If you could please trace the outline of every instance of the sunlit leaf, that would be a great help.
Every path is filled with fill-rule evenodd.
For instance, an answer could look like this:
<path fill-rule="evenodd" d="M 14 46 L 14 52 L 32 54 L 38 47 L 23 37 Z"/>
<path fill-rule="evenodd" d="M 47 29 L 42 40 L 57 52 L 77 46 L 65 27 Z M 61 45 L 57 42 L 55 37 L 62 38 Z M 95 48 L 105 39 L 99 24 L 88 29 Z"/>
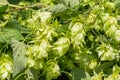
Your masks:
<path fill-rule="evenodd" d="M 13 76 L 14 77 L 21 71 L 25 69 L 26 65 L 27 61 L 26 63 L 27 59 L 25 55 L 26 51 L 26 45 L 22 42 L 20 42 L 14 39 L 12 39 L 11 42 L 11 46 L 13 50 L 13 59 L 14 63 L 13 61 L 14 65 L 14 69 Z"/>
<path fill-rule="evenodd" d="M 20 38 L 22 35 L 22 33 L 29 33 L 30 31 L 30 30 L 23 27 L 16 21 L 14 20 L 10 20 L 5 26 L 5 27 L 2 31 L 1 29 L 0 36 L 0 42 L 5 43 L 5 42 L 9 42 L 11 39 L 12 38 L 18 40 L 20 40 Z"/>
<path fill-rule="evenodd" d="M 10 31 L 6 31 L 0 34 L 0 42 L 5 43 L 5 42 L 9 42 L 11 39 L 12 38 L 19 40 L 21 35 L 21 33 L 19 31 L 15 30 L 8 30 Z"/>
<path fill-rule="evenodd" d="M 115 7 L 118 9 L 120 9 L 120 0 L 115 0 Z"/>
<path fill-rule="evenodd" d="M 78 6 L 79 6 L 80 2 L 79 0 L 59 0 L 67 7 L 74 8 Z"/>
<path fill-rule="evenodd" d="M 54 6 L 52 10 L 53 14 L 55 14 L 60 15 L 60 14 L 65 12 L 67 9 L 65 5 L 61 4 L 58 4 Z"/>

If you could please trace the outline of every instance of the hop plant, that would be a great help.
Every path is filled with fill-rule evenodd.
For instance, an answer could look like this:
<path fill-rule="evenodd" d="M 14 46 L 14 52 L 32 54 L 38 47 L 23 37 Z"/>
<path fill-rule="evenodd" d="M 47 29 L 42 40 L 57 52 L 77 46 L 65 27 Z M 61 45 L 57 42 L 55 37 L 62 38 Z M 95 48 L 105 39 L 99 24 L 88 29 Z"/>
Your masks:
<path fill-rule="evenodd" d="M 66 55 L 65 54 L 69 49 L 70 44 L 70 40 L 68 38 L 64 37 L 60 38 L 54 43 L 52 50 L 53 54 L 54 54 L 59 57 L 64 56 L 62 55 Z"/>
<path fill-rule="evenodd" d="M 114 73 L 109 76 L 108 77 L 108 78 L 103 79 L 105 80 L 119 80 L 120 79 L 120 75 L 118 73 Z"/>
<path fill-rule="evenodd" d="M 46 80 L 51 80 L 57 78 L 61 73 L 60 72 L 60 68 L 58 64 L 56 62 L 52 61 L 49 61 L 45 64 L 43 74 L 46 75 Z"/>
<path fill-rule="evenodd" d="M 9 55 L 5 54 L 3 54 L 0 59 L 0 78 L 1 80 L 10 79 L 10 77 L 13 72 L 13 64 L 12 59 Z"/>
<path fill-rule="evenodd" d="M 104 44 L 100 45 L 97 49 L 98 55 L 102 61 L 109 60 L 109 61 L 117 59 L 116 58 L 116 57 L 119 53 L 119 51 L 115 49 L 111 46 L 106 44 Z"/>
<path fill-rule="evenodd" d="M 104 4 L 105 6 L 105 8 L 112 9 L 114 10 L 115 8 L 115 3 L 111 2 L 108 2 L 108 1 Z"/>
<path fill-rule="evenodd" d="M 28 57 L 28 65 L 29 67 L 33 67 L 37 69 L 42 68 L 44 63 L 44 59 L 47 58 L 48 58 L 48 53 L 50 49 L 50 45 L 48 41 L 46 40 L 41 40 L 41 42 L 37 45 L 38 44 L 31 46 L 29 46 L 26 54 Z"/>
<path fill-rule="evenodd" d="M 117 29 L 117 18 L 111 16 L 107 13 L 106 12 L 102 18 L 103 23 L 104 21 L 103 29 L 105 32 L 107 36 L 112 37 L 113 37 L 113 36 L 115 33 Z"/>
<path fill-rule="evenodd" d="M 114 37 L 117 42 L 120 42 L 120 30 L 116 30 Z"/>
<path fill-rule="evenodd" d="M 44 58 L 48 57 L 48 53 L 50 49 L 50 45 L 48 41 L 46 40 L 41 40 L 40 44 L 36 45 L 38 44 L 28 47 L 28 50 L 27 55 L 33 56 L 34 57 L 38 59 Z"/>
<path fill-rule="evenodd" d="M 82 23 L 77 22 L 72 26 L 71 31 L 71 41 L 74 47 L 75 48 L 79 48 L 79 45 L 81 45 L 81 47 L 84 42 L 85 33 L 84 28 Z"/>
<path fill-rule="evenodd" d="M 94 72 L 94 76 L 91 77 L 92 80 L 102 80 L 103 74 L 102 72 L 98 73 L 98 74 Z"/>

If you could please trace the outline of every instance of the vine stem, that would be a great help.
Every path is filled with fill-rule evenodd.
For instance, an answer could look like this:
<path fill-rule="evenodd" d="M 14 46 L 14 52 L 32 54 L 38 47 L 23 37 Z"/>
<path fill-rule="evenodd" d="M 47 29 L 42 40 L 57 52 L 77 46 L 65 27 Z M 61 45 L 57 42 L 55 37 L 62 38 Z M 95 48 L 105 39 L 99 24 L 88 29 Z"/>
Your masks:
<path fill-rule="evenodd" d="M 10 4 L 6 3 L 2 3 L 1 1 L 0 5 L 7 5 L 7 4 L 11 7 L 19 8 L 23 8 L 21 6 Z"/>
<path fill-rule="evenodd" d="M 23 9 L 30 8 L 38 7 L 39 8 L 45 7 L 46 6 L 38 3 L 38 4 L 27 5 L 22 7 L 22 6 L 10 4 L 8 3 L 8 6 L 15 8 L 16 9 L 12 9 L 8 11 L 7 10 L 7 14 L 9 12 L 19 11 Z M 0 5 L 7 5 L 6 3 L 0 3 Z"/>

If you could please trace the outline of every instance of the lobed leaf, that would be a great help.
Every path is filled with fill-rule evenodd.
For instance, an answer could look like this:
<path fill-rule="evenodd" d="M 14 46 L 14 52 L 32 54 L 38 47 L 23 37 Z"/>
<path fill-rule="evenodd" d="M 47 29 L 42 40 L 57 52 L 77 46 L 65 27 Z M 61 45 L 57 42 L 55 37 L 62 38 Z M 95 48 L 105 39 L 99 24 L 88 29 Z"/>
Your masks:
<path fill-rule="evenodd" d="M 11 46 L 11 47 L 13 51 L 13 60 L 14 66 L 13 77 L 14 77 L 20 72 L 25 69 L 27 61 L 27 59 L 25 55 L 26 51 L 26 45 L 22 42 L 17 41 L 19 40 L 11 39 L 11 44 L 10 42 Z"/>

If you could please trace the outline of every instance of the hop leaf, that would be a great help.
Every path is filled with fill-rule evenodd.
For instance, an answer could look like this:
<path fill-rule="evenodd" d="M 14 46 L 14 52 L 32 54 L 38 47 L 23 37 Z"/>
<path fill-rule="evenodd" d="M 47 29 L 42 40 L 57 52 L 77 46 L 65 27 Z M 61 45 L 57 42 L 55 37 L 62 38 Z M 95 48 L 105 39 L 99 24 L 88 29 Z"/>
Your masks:
<path fill-rule="evenodd" d="M 14 39 L 12 39 L 11 42 L 11 46 L 13 50 L 13 58 L 14 68 L 13 77 L 15 77 L 18 73 L 24 69 L 25 69 L 27 61 L 27 59 L 25 55 L 26 51 L 26 45 L 25 44 Z"/>

